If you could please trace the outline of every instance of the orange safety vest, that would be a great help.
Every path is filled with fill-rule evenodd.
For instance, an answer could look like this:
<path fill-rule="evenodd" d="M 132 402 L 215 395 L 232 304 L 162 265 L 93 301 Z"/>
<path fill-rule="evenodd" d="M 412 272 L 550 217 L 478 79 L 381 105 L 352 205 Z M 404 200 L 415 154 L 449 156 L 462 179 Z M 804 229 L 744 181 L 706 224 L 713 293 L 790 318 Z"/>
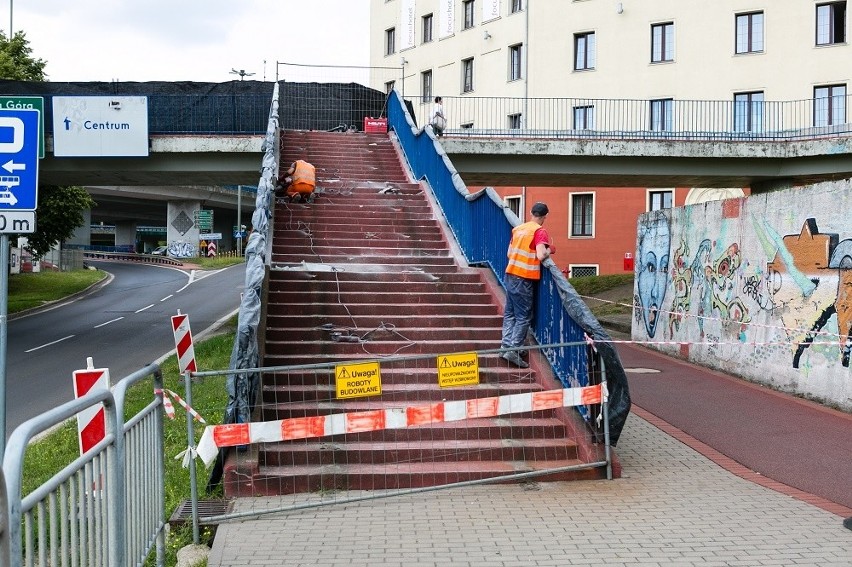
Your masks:
<path fill-rule="evenodd" d="M 531 248 L 535 233 L 542 227 L 538 223 L 531 221 L 513 228 L 512 236 L 507 255 L 509 260 L 506 273 L 527 279 L 540 280 L 540 263 L 535 250 Z"/>
<path fill-rule="evenodd" d="M 294 171 L 292 175 L 292 182 L 287 189 L 288 194 L 293 194 L 297 193 L 302 194 L 309 195 L 315 190 L 315 167 L 311 164 L 303 160 L 298 160 L 294 162 Z"/>

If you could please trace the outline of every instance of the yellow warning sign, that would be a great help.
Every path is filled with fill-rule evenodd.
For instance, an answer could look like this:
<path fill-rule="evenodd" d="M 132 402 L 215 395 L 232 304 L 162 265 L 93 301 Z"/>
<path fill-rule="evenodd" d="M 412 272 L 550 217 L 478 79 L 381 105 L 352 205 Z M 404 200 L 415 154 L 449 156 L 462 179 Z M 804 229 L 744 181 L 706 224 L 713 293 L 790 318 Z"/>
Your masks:
<path fill-rule="evenodd" d="M 440 388 L 449 387 L 478 384 L 479 382 L 478 365 L 478 356 L 475 352 L 446 355 L 437 356 L 438 378 Z"/>
<path fill-rule="evenodd" d="M 379 363 L 374 361 L 364 363 L 340 365 L 335 366 L 336 388 L 336 397 L 339 399 L 371 396 L 378 395 L 382 393 Z"/>

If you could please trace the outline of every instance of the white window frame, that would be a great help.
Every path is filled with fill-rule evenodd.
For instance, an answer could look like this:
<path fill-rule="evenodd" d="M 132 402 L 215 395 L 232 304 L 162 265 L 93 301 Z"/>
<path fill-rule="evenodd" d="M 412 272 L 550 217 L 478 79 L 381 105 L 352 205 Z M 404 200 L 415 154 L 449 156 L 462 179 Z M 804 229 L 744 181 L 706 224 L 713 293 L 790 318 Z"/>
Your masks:
<path fill-rule="evenodd" d="M 524 11 L 524 4 L 523 0 L 510 0 L 510 14 L 518 13 Z"/>
<path fill-rule="evenodd" d="M 675 53 L 675 25 L 673 21 L 651 24 L 651 63 L 665 63 L 674 61 Z M 660 33 L 658 38 L 656 33 L 658 30 Z"/>
<path fill-rule="evenodd" d="M 649 130 L 657 132 L 668 132 L 673 131 L 674 125 L 674 98 L 662 98 L 660 99 L 653 99 L 649 101 Z"/>
<path fill-rule="evenodd" d="M 510 82 L 520 80 L 522 80 L 524 76 L 523 61 L 523 43 L 519 43 L 514 45 L 509 46 L 509 75 L 508 79 Z"/>
<path fill-rule="evenodd" d="M 507 115 L 507 125 L 508 129 L 522 129 L 523 118 L 522 113 L 518 112 Z"/>
<path fill-rule="evenodd" d="M 433 33 L 434 31 L 434 17 L 432 13 L 424 15 L 421 19 L 422 25 L 422 43 L 424 44 L 432 42 L 434 37 Z"/>
<path fill-rule="evenodd" d="M 395 54 L 396 52 L 395 31 L 395 27 L 392 27 L 385 30 L 385 56 L 389 56 Z"/>
<path fill-rule="evenodd" d="M 475 0 L 463 0 L 462 4 L 463 16 L 463 30 L 471 29 L 471 28 L 475 27 Z"/>
<path fill-rule="evenodd" d="M 573 71 L 583 71 L 594 70 L 596 67 L 596 37 L 595 32 L 582 32 L 574 34 L 574 60 Z"/>
<path fill-rule="evenodd" d="M 462 76 L 461 78 L 462 84 L 461 93 L 474 92 L 474 58 L 470 57 L 462 60 Z M 468 74 L 470 79 L 468 84 Z"/>
<path fill-rule="evenodd" d="M 572 130 L 594 130 L 595 126 L 595 106 L 591 104 L 582 104 L 572 107 Z M 582 118 L 583 125 L 578 128 L 578 118 Z"/>
<path fill-rule="evenodd" d="M 734 121 L 733 128 L 735 132 L 763 132 L 763 127 L 765 104 L 765 96 L 763 91 L 751 91 L 745 92 L 734 93 L 734 107 L 733 117 Z"/>
<path fill-rule="evenodd" d="M 660 194 L 667 193 L 671 195 L 671 206 L 673 209 L 675 202 L 675 188 L 646 188 L 646 197 L 645 201 L 646 205 L 646 213 L 655 210 L 664 210 L 667 208 L 653 209 L 652 206 L 652 196 L 656 194 Z"/>
<path fill-rule="evenodd" d="M 590 239 L 595 238 L 596 230 L 596 193 L 592 191 L 593 192 L 573 192 L 569 194 L 568 226 L 568 239 Z M 586 235 L 584 234 L 574 235 L 574 198 L 580 196 L 586 196 L 590 194 L 592 199 L 591 226 L 591 234 Z"/>
<path fill-rule="evenodd" d="M 433 85 L 433 74 L 431 69 L 421 72 L 421 103 L 428 103 L 432 101 Z"/>
<path fill-rule="evenodd" d="M 504 202 L 507 207 L 521 220 L 523 220 L 522 216 L 525 209 L 523 205 L 523 195 L 513 195 L 504 197 Z"/>
<path fill-rule="evenodd" d="M 735 14 L 735 54 L 739 54 L 762 53 L 764 50 L 765 32 L 765 17 L 763 11 L 748 12 Z"/>

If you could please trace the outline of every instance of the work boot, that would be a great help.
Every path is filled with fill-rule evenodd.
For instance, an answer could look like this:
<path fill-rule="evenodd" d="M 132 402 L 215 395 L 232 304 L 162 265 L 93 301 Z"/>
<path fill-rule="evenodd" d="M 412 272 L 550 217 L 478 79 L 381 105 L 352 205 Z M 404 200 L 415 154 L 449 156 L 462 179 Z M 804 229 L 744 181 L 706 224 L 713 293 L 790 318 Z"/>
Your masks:
<path fill-rule="evenodd" d="M 520 368 L 528 368 L 529 364 L 523 360 L 520 356 L 517 351 L 509 351 L 502 354 L 501 357 L 511 363 Z"/>

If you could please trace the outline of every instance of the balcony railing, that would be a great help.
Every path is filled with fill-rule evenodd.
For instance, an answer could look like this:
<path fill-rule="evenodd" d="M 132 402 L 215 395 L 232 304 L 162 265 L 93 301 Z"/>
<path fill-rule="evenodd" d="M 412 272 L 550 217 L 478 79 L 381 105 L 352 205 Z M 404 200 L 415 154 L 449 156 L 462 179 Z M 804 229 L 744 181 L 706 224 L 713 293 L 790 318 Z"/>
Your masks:
<path fill-rule="evenodd" d="M 846 136 L 852 134 L 852 125 L 847 114 L 849 95 L 793 101 L 738 101 L 599 99 L 575 98 L 513 98 L 501 97 L 443 96 L 443 105 L 448 124 L 445 133 L 456 136 L 509 137 L 564 139 L 685 140 L 729 141 L 781 141 Z M 417 123 L 422 126 L 428 124 L 432 103 L 421 102 L 422 98 L 417 96 L 414 104 Z"/>

